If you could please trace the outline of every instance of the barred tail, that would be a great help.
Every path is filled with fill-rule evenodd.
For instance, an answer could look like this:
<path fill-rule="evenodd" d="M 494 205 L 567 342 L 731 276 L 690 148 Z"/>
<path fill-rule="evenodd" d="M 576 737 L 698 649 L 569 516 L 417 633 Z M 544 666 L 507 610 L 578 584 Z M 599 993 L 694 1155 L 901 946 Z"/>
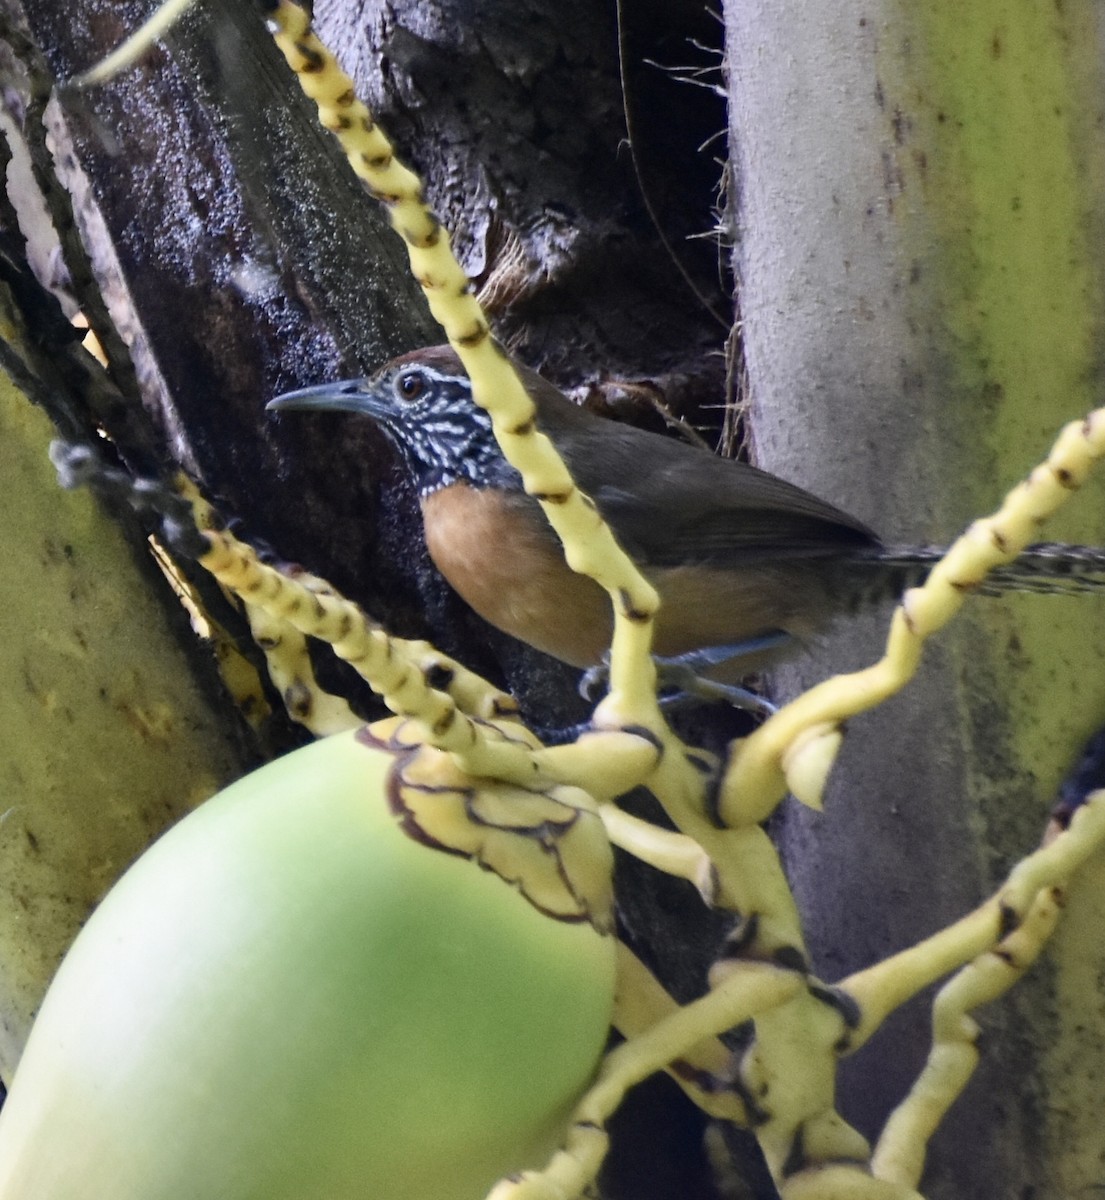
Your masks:
<path fill-rule="evenodd" d="M 1059 543 L 1039 543 L 1028 547 L 1016 560 L 991 572 L 977 590 L 982 595 L 996 595 L 1011 591 L 1051 594 L 1079 594 L 1105 590 L 1105 548 Z M 940 547 L 897 547 L 889 546 L 873 552 L 868 560 L 890 569 L 893 585 L 903 589 L 921 583 L 946 551 Z"/>

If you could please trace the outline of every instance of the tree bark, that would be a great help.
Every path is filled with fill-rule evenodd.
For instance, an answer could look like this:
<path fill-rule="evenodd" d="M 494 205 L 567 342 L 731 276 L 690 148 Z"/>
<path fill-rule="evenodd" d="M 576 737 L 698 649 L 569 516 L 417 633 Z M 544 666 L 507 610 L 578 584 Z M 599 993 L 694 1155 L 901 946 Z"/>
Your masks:
<path fill-rule="evenodd" d="M 889 541 L 947 542 L 972 516 L 986 514 L 1045 452 L 1059 426 L 1102 402 L 1098 349 L 1103 310 L 1099 246 L 1104 211 L 1100 16 L 1095 5 L 907 4 L 726 4 L 740 298 L 756 461 L 868 520 Z M 780 832 L 820 973 L 832 981 L 920 938 L 972 907 L 1039 838 L 1056 785 L 1105 711 L 1098 601 L 972 601 L 963 617 L 929 649 L 921 676 L 903 695 L 851 724 L 823 817 L 787 808 Z M 1103 966 L 1101 944 L 1087 945 L 1101 921 L 1100 868 L 1080 879 L 1047 962 L 982 1021 L 989 1033 L 979 1073 L 934 1142 L 924 1189 L 932 1197 L 1027 1195 L 1060 1199 L 1094 1186 L 1105 1133 L 1095 1116 L 1102 1106 L 1100 1000 L 1091 976 Z M 872 1136 L 914 1078 L 929 1045 L 928 1014 L 922 1001 L 901 1014 L 841 1075 L 842 1114 Z M 788 694 L 834 671 L 857 668 L 879 656 L 886 620 L 880 615 L 852 626 L 780 678 Z M 1102 543 L 1101 488 L 1097 483 L 1047 535 Z"/>
<path fill-rule="evenodd" d="M 393 235 L 315 119 L 247 0 L 194 9 L 161 45 L 115 79 L 87 92 L 65 94 L 50 120 L 64 178 L 78 199 L 78 218 L 117 322 L 132 340 L 144 401 L 159 431 L 162 455 L 186 464 L 245 533 L 328 578 L 398 635 L 423 636 L 518 693 L 538 724 L 555 727 L 583 716 L 572 672 L 486 627 L 443 585 L 424 552 L 417 502 L 381 437 L 346 420 L 272 421 L 263 402 L 281 391 L 371 369 L 398 351 L 439 340 Z M 434 204 L 461 224 L 460 247 L 496 314 L 496 330 L 520 355 L 599 404 L 662 427 L 655 399 L 691 420 L 718 420 L 724 333 L 687 288 L 646 211 L 651 206 L 699 291 L 724 315 L 726 298 L 710 243 L 683 239 L 711 231 L 714 163 L 696 148 L 724 124 L 716 96 L 682 83 L 644 61 L 684 62 L 688 37 L 717 40 L 720 31 L 709 15 L 672 13 L 664 3 L 634 8 L 622 30 L 629 102 L 636 117 L 636 172 L 626 151 L 615 6 L 530 4 L 522 21 L 515 6 L 357 6 L 336 1 L 315 6 L 318 28 L 361 78 L 412 161 L 427 169 Z M 645 1084 L 619 1119 L 603 1189 L 612 1200 L 716 1200 L 717 1190 L 701 1147 L 704 1119 L 668 1080 Z M 689 888 L 653 888 L 649 873 L 622 864 L 625 930 L 685 997 L 700 992 L 721 933 Z M 9 17 L 26 23 L 57 78 L 69 78 L 99 60 L 151 13 L 155 3 L 4 1 Z M 321 678 L 376 716 L 380 707 L 339 671 Z M 712 735 L 719 743 L 733 732 L 728 718 Z"/>
<path fill-rule="evenodd" d="M 655 3 L 628 6 L 575 0 L 557 5 L 538 0 L 517 4 L 361 0 L 360 4 L 318 5 L 316 23 L 400 146 L 427 182 L 428 194 L 452 231 L 462 264 L 483 286 L 502 336 L 515 352 L 565 385 L 593 381 L 597 374 L 664 380 L 666 397 L 678 407 L 717 401 L 719 330 L 673 265 L 672 251 L 727 325 L 728 299 L 718 285 L 716 257 L 708 242 L 686 240 L 709 231 L 712 215 L 706 202 L 717 185 L 716 166 L 694 139 L 718 133 L 724 118 L 718 98 L 683 84 L 650 60 L 679 65 L 696 54 L 689 40 L 717 41 L 716 24 L 707 12 Z M 665 250 L 652 215 L 658 215 L 672 250 Z"/>

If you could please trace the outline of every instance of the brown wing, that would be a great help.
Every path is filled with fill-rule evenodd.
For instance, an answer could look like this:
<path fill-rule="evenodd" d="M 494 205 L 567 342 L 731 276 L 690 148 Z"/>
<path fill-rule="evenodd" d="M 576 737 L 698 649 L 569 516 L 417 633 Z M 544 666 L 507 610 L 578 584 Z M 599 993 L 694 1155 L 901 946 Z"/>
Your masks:
<path fill-rule="evenodd" d="M 539 424 L 555 443 L 580 487 L 591 496 L 626 550 L 643 566 L 663 567 L 690 563 L 721 566 L 838 554 L 845 549 L 879 546 L 877 535 L 859 521 L 798 487 L 748 465 L 718 458 L 685 443 L 598 417 L 575 406 L 533 372 L 524 371 L 525 381 L 538 403 Z"/>

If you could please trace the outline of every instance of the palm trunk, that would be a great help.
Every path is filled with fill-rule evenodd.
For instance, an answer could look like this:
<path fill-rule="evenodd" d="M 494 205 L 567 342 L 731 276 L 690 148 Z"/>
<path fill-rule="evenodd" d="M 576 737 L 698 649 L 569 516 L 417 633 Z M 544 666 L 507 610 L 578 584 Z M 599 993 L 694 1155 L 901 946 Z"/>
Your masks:
<path fill-rule="evenodd" d="M 1103 308 L 1099 230 L 1105 210 L 1099 11 L 1092 3 L 1051 4 L 764 4 L 733 1 L 726 6 L 740 295 L 756 460 L 866 519 L 889 541 L 943 541 L 985 512 L 1045 453 L 1058 426 L 1102 402 L 1098 344 Z M 852 723 L 823 817 L 787 810 L 782 835 L 820 973 L 834 980 L 930 932 L 973 905 L 1039 837 L 1057 781 L 1105 712 L 1101 603 L 1035 599 L 1016 602 L 977 601 L 928 654 L 922 676 L 902 697 Z M 928 1195 L 1069 1197 L 1092 1185 L 1104 1143 L 1097 973 L 1105 963 L 1100 941 L 1102 871 L 1080 880 L 1048 960 L 1000 1010 L 987 1012 L 984 1064 L 934 1144 L 925 1186 Z M 841 1111 L 868 1134 L 876 1132 L 921 1065 L 929 1035 L 926 1008 L 907 1009 L 841 1076 Z M 880 615 L 834 636 L 817 656 L 780 676 L 787 691 L 878 657 L 885 621 Z M 1100 486 L 1079 497 L 1061 536 L 1105 542 Z"/>

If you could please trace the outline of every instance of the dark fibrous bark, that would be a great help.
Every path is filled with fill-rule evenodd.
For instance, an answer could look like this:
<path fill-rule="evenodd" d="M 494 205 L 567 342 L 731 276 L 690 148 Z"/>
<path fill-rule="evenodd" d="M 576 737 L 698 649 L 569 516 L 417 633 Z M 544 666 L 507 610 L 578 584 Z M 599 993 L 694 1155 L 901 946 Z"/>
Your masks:
<path fill-rule="evenodd" d="M 116 321 L 130 341 L 144 403 L 161 437 L 162 458 L 184 463 L 244 535 L 326 577 L 398 635 L 423 636 L 516 692 L 541 728 L 583 719 L 573 672 L 485 626 L 443 583 L 426 556 L 416 498 L 375 430 L 342 417 L 268 418 L 264 402 L 284 390 L 368 371 L 399 351 L 441 340 L 398 242 L 314 117 L 249 3 L 240 0 L 194 9 L 160 47 L 101 87 L 63 94 L 48 118 L 63 180 L 77 199 L 77 218 Z M 315 22 L 426 187 L 491 310 L 496 332 L 518 356 L 598 407 L 664 428 L 663 409 L 714 434 L 721 421 L 729 301 L 713 233 L 720 169 L 711 140 L 725 125 L 716 50 L 722 27 L 705 6 L 602 3 L 330 3 L 315 4 Z M 672 1085 L 654 1085 L 618 1129 L 604 1190 L 639 1200 L 716 1200 L 702 1149 L 704 1120 Z M 624 862 L 619 868 L 624 932 L 682 999 L 701 991 L 720 932 L 689 887 L 654 888 L 651 873 Z M 111 50 L 153 10 L 150 2 L 6 0 L 58 79 L 71 78 Z M 737 726 L 691 714 L 696 739 L 719 748 Z M 368 716 L 381 710 L 338 669 L 330 669 L 322 682 L 355 698 Z M 704 87 L 679 79 L 686 66 Z"/>

